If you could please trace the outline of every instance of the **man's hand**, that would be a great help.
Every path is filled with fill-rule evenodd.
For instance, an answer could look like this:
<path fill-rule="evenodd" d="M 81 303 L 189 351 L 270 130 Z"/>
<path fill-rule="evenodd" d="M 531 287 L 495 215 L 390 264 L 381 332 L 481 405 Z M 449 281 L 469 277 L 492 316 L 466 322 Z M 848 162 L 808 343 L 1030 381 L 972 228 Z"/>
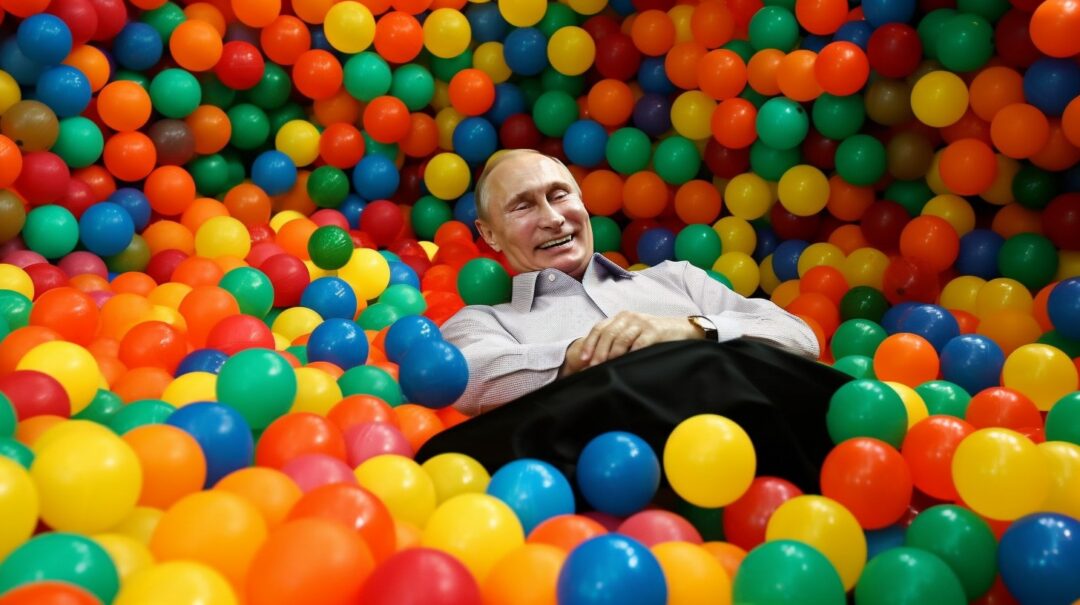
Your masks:
<path fill-rule="evenodd" d="M 686 317 L 662 317 L 639 313 L 624 311 L 595 325 L 587 336 L 573 342 L 568 348 L 565 362 L 559 375 L 564 376 L 618 357 L 630 351 L 635 351 L 657 343 L 673 341 L 705 338 L 703 331 L 690 323 Z"/>

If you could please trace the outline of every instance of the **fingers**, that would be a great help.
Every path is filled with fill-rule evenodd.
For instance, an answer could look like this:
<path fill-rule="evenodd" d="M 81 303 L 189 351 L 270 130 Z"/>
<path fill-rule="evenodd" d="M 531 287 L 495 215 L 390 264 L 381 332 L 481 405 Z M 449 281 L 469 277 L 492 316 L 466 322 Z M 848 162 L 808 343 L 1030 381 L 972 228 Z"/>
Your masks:
<path fill-rule="evenodd" d="M 611 348 L 608 353 L 607 359 L 614 359 L 628 352 L 634 344 L 644 332 L 641 326 L 637 324 L 631 324 L 621 331 L 622 332 L 614 337 Z"/>
<path fill-rule="evenodd" d="M 606 326 L 611 323 L 612 319 L 606 319 L 596 324 L 585 338 L 581 350 L 581 360 L 584 362 L 590 360 L 594 353 L 597 344 Z"/>

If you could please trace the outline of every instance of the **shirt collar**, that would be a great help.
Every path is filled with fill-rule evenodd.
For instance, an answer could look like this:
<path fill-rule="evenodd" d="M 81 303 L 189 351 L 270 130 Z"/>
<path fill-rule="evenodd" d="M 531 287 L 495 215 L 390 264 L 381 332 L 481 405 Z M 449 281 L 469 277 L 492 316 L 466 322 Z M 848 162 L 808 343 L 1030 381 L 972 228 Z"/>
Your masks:
<path fill-rule="evenodd" d="M 537 281 L 543 271 L 533 271 L 516 275 L 513 279 L 511 305 L 516 311 L 527 312 L 531 310 L 535 296 Z M 616 279 L 633 278 L 635 274 L 625 269 L 599 253 L 594 253 L 583 277 L 583 282 L 594 283 L 608 277 Z"/>

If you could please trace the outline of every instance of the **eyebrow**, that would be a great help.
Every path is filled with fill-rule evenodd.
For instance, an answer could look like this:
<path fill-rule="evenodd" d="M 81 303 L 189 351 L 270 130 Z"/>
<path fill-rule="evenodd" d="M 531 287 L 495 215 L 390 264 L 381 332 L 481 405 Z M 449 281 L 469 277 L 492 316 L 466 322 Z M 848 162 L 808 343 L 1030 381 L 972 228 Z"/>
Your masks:
<path fill-rule="evenodd" d="M 570 192 L 576 191 L 572 185 L 564 180 L 553 180 L 541 186 L 519 192 L 508 200 L 503 206 L 504 211 L 515 206 L 519 202 L 525 201 L 537 192 L 549 192 L 555 189 L 562 188 Z"/>

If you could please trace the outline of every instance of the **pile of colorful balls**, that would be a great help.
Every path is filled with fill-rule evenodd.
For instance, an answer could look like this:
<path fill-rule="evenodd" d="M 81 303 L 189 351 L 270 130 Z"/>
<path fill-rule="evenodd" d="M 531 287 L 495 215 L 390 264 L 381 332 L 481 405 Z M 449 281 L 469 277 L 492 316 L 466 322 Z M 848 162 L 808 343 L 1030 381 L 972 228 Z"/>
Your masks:
<path fill-rule="evenodd" d="M 623 604 L 1033 604 L 1071 605 L 1080 596 L 1080 6 L 1074 0 L 311 0 L 0 0 L 0 604 Z M 658 453 L 631 433 L 601 434 L 582 452 L 575 477 L 528 458 L 488 470 L 464 454 L 444 454 L 418 465 L 412 457 L 430 437 L 467 419 L 451 407 L 468 382 L 465 358 L 438 330 L 461 306 L 508 301 L 512 269 L 475 234 L 474 179 L 493 153 L 523 146 L 563 158 L 580 183 L 600 254 L 633 270 L 670 260 L 689 261 L 740 294 L 765 296 L 808 321 L 821 343 L 822 360 L 853 376 L 829 403 L 828 430 L 836 446 L 821 469 L 820 494 L 805 494 L 783 477 L 756 476 L 755 447 L 740 427 L 719 415 L 687 418 Z M 674 489 L 677 505 L 656 496 L 662 483 Z"/>

